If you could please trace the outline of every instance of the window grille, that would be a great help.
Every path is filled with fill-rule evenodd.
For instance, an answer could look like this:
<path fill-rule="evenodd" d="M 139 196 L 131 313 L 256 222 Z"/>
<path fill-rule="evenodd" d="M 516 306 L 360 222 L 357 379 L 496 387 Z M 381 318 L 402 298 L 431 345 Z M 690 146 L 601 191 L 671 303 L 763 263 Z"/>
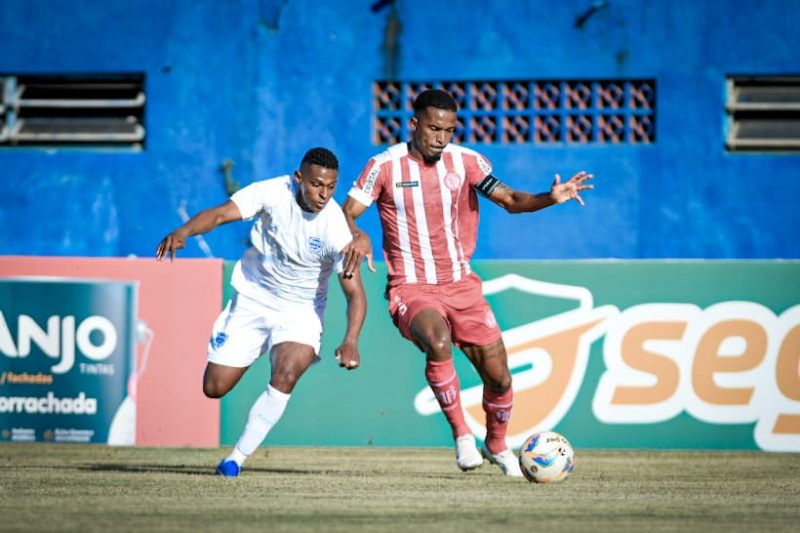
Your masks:
<path fill-rule="evenodd" d="M 145 139 L 144 118 L 145 95 L 144 94 L 144 75 L 97 75 L 93 76 L 63 75 L 28 75 L 22 76 L 0 75 L 0 147 L 19 146 L 99 145 L 141 147 Z"/>
<path fill-rule="evenodd" d="M 727 132 L 726 147 L 732 151 L 800 151 L 800 76 L 786 77 L 751 76 L 749 77 L 728 77 L 727 82 Z"/>
<path fill-rule="evenodd" d="M 373 84 L 374 110 L 373 144 L 394 144 L 408 139 L 408 122 L 413 113 L 413 102 L 418 93 L 429 88 L 445 89 L 455 98 L 459 108 L 457 127 L 453 140 L 459 143 L 482 143 L 550 145 L 558 143 L 579 144 L 649 144 L 655 142 L 656 94 L 655 79 L 639 80 L 540 80 L 506 81 L 450 81 L 428 82 L 378 81 Z"/>

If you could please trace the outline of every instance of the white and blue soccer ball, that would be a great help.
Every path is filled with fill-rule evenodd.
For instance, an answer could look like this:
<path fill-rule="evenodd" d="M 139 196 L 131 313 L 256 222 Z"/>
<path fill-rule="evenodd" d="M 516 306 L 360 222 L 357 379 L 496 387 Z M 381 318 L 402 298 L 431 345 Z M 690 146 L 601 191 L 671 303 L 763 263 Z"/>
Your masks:
<path fill-rule="evenodd" d="M 523 474 L 528 481 L 536 483 L 553 483 L 562 481 L 568 478 L 575 466 L 574 450 L 568 440 L 559 433 L 551 431 L 534 433 L 527 438 L 522 446 L 519 456 L 519 463 Z"/>

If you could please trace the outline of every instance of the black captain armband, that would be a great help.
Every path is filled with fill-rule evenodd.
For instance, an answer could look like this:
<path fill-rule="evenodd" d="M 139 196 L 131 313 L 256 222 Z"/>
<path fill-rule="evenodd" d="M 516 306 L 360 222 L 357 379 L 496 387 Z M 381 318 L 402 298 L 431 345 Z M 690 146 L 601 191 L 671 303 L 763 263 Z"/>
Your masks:
<path fill-rule="evenodd" d="M 491 174 L 484 178 L 481 182 L 474 187 L 477 192 L 483 196 L 488 198 L 498 185 L 502 182 Z"/>

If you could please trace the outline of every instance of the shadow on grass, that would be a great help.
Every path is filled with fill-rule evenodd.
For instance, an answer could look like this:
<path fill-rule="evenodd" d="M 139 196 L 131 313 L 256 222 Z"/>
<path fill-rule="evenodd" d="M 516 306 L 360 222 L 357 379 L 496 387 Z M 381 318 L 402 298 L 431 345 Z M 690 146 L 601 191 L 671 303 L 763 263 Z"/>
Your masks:
<path fill-rule="evenodd" d="M 145 473 L 169 473 L 193 475 L 201 475 L 216 476 L 215 469 L 213 466 L 179 465 L 152 465 L 142 464 L 138 465 L 124 464 L 90 464 L 79 466 L 77 470 L 104 472 Z M 267 473 L 276 474 L 309 475 L 312 474 L 319 475 L 320 472 L 316 470 L 307 470 L 284 468 L 246 468 L 247 472 Z"/>
<path fill-rule="evenodd" d="M 424 472 L 395 469 L 366 470 L 362 469 L 331 469 L 268 467 L 251 467 L 246 465 L 242 470 L 248 474 L 262 474 L 306 476 L 305 475 L 351 477 L 360 478 L 377 476 L 382 477 L 394 475 L 404 477 L 410 476 L 420 479 L 447 479 L 458 482 L 467 482 L 491 473 L 485 469 L 479 469 L 469 472 Z M 106 472 L 156 474 L 175 474 L 207 476 L 217 477 L 215 470 L 215 465 L 153 464 L 98 463 L 87 463 L 79 465 L 14 464 L 14 470 L 75 470 L 89 472 Z"/>

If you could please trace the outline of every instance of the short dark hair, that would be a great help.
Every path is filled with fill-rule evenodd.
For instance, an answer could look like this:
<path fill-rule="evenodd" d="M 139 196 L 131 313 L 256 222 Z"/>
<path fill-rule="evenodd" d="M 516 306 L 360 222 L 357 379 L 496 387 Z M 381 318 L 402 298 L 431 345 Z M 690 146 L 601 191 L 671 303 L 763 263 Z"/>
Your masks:
<path fill-rule="evenodd" d="M 322 147 L 316 147 L 307 151 L 301 162 L 301 166 L 306 164 L 313 165 L 317 165 L 327 169 L 338 170 L 339 166 L 338 159 L 332 151 Z"/>
<path fill-rule="evenodd" d="M 427 89 L 418 94 L 414 102 L 414 109 L 415 113 L 421 112 L 430 107 L 457 112 L 458 108 L 455 99 L 446 91 L 438 89 Z"/>

